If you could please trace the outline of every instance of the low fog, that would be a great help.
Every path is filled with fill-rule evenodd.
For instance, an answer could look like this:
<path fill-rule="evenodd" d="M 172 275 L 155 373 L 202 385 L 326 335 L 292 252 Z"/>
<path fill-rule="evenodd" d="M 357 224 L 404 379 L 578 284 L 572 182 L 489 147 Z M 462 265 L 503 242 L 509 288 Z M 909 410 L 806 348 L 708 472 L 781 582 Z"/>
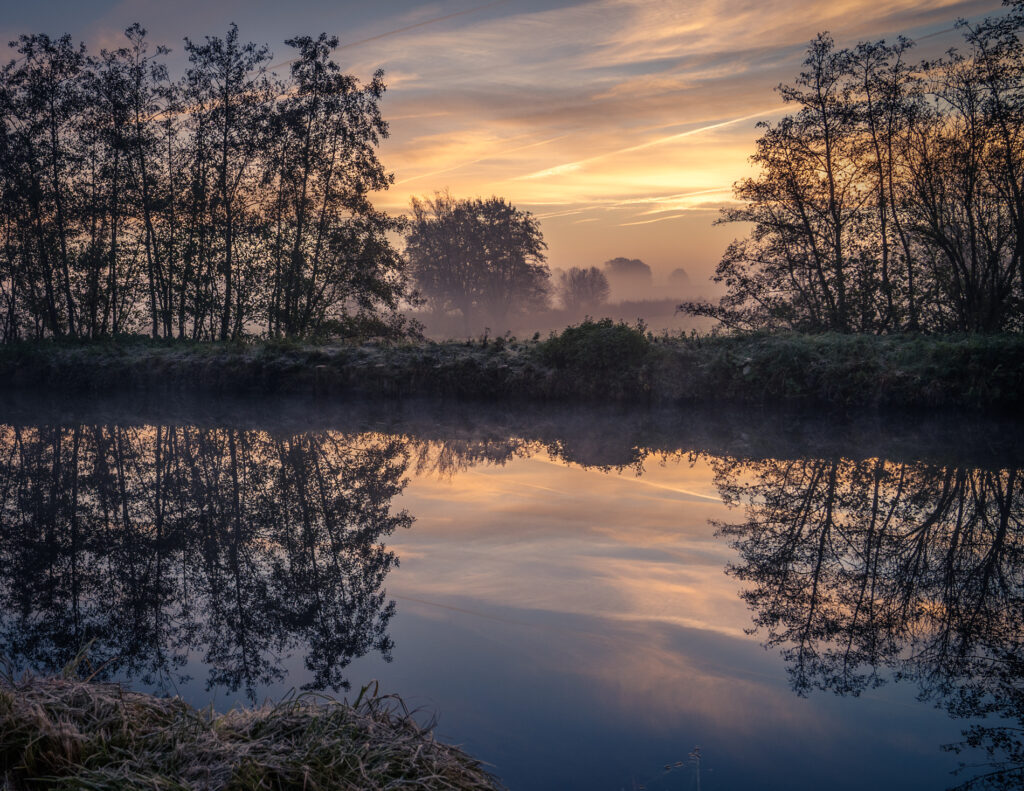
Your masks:
<path fill-rule="evenodd" d="M 541 298 L 509 309 L 494 310 L 483 306 L 474 306 L 465 314 L 462 309 L 436 310 L 426 303 L 408 314 L 425 326 L 425 334 L 432 339 L 443 339 L 507 335 L 523 338 L 539 333 L 543 336 L 585 319 L 609 318 L 634 324 L 640 321 L 652 332 L 676 334 L 709 329 L 712 323 L 701 317 L 693 317 L 677 310 L 680 303 L 712 296 L 712 283 L 692 282 L 686 267 L 678 266 L 667 272 L 656 271 L 640 259 L 617 257 L 591 267 L 550 267 L 545 291 Z"/>

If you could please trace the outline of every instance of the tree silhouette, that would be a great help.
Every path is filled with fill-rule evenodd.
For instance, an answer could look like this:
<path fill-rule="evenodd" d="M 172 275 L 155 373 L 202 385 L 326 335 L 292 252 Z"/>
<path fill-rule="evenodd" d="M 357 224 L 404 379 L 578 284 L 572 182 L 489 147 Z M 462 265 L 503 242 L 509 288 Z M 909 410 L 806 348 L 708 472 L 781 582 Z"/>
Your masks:
<path fill-rule="evenodd" d="M 676 267 L 669 275 L 668 281 L 671 286 L 679 289 L 684 292 L 688 290 L 693 286 L 691 280 L 685 269 L 681 267 Z"/>
<path fill-rule="evenodd" d="M 546 248 L 537 220 L 530 213 L 520 211 L 501 198 L 458 200 L 445 191 L 430 198 L 412 199 L 413 214 L 406 241 L 406 253 L 416 284 L 435 312 L 460 311 L 468 328 L 479 313 L 502 320 L 511 312 L 539 305 L 546 300 L 549 273 L 543 252 Z"/>
<path fill-rule="evenodd" d="M 652 273 L 650 267 L 639 259 L 631 259 L 623 257 L 617 257 L 604 262 L 603 266 L 611 287 L 615 291 L 618 298 L 635 298 L 647 296 L 652 283 Z"/>
<path fill-rule="evenodd" d="M 331 57 L 339 39 L 321 34 L 316 40 L 305 35 L 285 42 L 298 51 L 291 68 L 293 92 L 279 102 L 270 136 L 278 149 L 273 162 L 278 186 L 273 212 L 276 236 L 273 289 L 270 296 L 269 327 L 272 334 L 301 335 L 326 323 L 332 309 L 352 297 L 363 314 L 372 313 L 378 300 L 394 310 L 404 293 L 404 278 L 392 279 L 403 267 L 397 253 L 386 241 L 387 234 L 398 229 L 396 221 L 373 209 L 368 193 L 386 189 L 391 181 L 376 156 L 375 148 L 388 131 L 377 104 L 385 89 L 381 71 L 364 87 L 351 76 L 343 74 Z"/>
<path fill-rule="evenodd" d="M 558 285 L 558 294 L 564 308 L 572 314 L 577 315 L 598 309 L 607 302 L 610 290 L 608 279 L 600 269 L 593 267 L 586 269 L 574 267 L 561 274 Z"/>
<path fill-rule="evenodd" d="M 180 80 L 171 81 L 164 62 L 168 49 L 148 45 L 145 30 L 135 24 L 126 30 L 126 46 L 92 56 L 66 36 L 25 35 L 13 44 L 16 56 L 0 73 L 0 340 L 66 335 L 95 337 L 143 330 L 154 336 L 222 339 L 253 335 L 359 334 L 362 328 L 399 335 L 407 329 L 396 311 L 409 290 L 403 261 L 388 239 L 403 223 L 373 209 L 368 195 L 392 183 L 376 155 L 387 128 L 378 107 L 385 88 L 380 71 L 365 85 L 342 73 L 334 58 L 336 38 L 300 36 L 285 43 L 297 51 L 286 80 L 268 73 L 269 48 L 242 41 L 234 24 L 225 35 L 184 42 L 189 65 Z"/>
<path fill-rule="evenodd" d="M 1023 56 L 1024 3 L 1012 0 L 1007 14 L 972 25 L 960 22 L 966 48 L 919 65 L 908 61 L 912 42 L 901 37 L 895 44 L 863 43 L 852 49 L 837 49 L 827 33 L 812 41 L 796 83 L 779 87 L 781 98 L 796 110 L 775 124 L 763 123 L 752 160 L 761 173 L 736 184 L 735 193 L 743 206 L 723 212 L 720 222 L 752 223 L 753 234 L 730 244 L 713 278 L 729 288 L 719 303 L 691 302 L 682 306 L 692 314 L 714 317 L 727 326 L 742 329 L 783 327 L 800 330 L 880 333 L 903 330 L 989 332 L 1021 329 L 1024 292 L 1022 217 L 1024 208 L 1024 73 L 1020 66 Z"/>

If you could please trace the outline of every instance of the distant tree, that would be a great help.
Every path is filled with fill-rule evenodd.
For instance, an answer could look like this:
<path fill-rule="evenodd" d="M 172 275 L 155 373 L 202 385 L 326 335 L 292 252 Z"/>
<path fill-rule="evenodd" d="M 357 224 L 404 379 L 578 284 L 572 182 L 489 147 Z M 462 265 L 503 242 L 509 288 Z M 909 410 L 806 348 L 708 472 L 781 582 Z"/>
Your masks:
<path fill-rule="evenodd" d="M 560 274 L 557 290 L 558 296 L 564 308 L 572 314 L 595 310 L 607 302 L 610 290 L 608 280 L 604 273 L 596 267 L 585 268 L 573 267 L 567 271 Z"/>
<path fill-rule="evenodd" d="M 604 267 L 611 276 L 616 277 L 627 277 L 650 281 L 651 277 L 651 268 L 640 259 L 630 259 L 623 257 L 616 257 L 605 262 Z"/>
<path fill-rule="evenodd" d="M 650 267 L 640 259 L 631 259 L 623 257 L 616 257 L 605 262 L 603 266 L 611 287 L 618 299 L 633 299 L 649 296 L 652 283 L 652 273 Z"/>
<path fill-rule="evenodd" d="M 413 199 L 411 220 L 406 240 L 406 253 L 416 285 L 436 313 L 460 311 L 468 327 L 480 312 L 501 321 L 511 312 L 543 305 L 547 297 L 549 274 L 544 255 L 546 248 L 538 222 L 530 213 L 519 210 L 501 198 L 457 200 L 445 191 L 432 198 Z"/>
<path fill-rule="evenodd" d="M 692 284 L 688 274 L 684 268 L 678 267 L 672 271 L 669 275 L 668 281 L 671 286 L 682 290 L 686 290 L 690 288 Z"/>

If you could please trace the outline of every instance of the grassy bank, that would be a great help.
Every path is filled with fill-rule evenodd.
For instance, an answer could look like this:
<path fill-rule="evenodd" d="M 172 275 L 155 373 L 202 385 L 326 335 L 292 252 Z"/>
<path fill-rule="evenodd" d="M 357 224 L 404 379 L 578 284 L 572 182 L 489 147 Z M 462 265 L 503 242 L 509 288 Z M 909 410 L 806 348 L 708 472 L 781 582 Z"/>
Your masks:
<path fill-rule="evenodd" d="M 244 393 L 308 393 L 368 396 L 449 396 L 469 398 L 656 402 L 807 403 L 849 406 L 952 407 L 982 409 L 1017 408 L 1024 380 L 1024 335 L 943 337 L 774 334 L 693 338 L 654 337 L 622 324 L 590 321 L 543 340 L 519 341 L 503 338 L 458 342 L 402 344 L 204 343 L 131 339 L 97 342 L 50 341 L 16 344 L 0 348 L 0 381 L 7 387 L 46 387 L 68 391 L 173 390 Z"/>
<path fill-rule="evenodd" d="M 355 705 L 302 697 L 256 709 L 238 709 L 223 715 L 193 709 L 179 699 L 164 699 L 127 691 L 118 686 L 64 678 L 27 678 L 20 681 L 0 680 L 0 787 L 14 791 L 33 789 L 229 789 L 236 791 L 263 789 L 351 789 L 408 789 L 470 791 L 500 788 L 493 778 L 459 749 L 438 743 L 392 699 L 364 695 Z"/>

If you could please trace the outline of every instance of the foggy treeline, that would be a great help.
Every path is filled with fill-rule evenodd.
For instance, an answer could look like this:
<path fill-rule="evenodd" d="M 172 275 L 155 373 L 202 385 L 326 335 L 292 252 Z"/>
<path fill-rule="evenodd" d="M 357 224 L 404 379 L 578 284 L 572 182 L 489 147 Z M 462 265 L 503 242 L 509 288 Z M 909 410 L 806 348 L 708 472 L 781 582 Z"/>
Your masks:
<path fill-rule="evenodd" d="M 975 24 L 958 23 L 966 46 L 924 63 L 914 61 L 911 41 L 901 38 L 895 43 L 863 43 L 851 49 L 838 49 L 826 34 L 814 39 L 796 84 L 778 88 L 783 100 L 797 109 L 775 124 L 765 124 L 752 159 L 761 173 L 738 184 L 735 193 L 743 206 L 726 211 L 721 221 L 754 223 L 752 235 L 729 246 L 714 277 L 729 288 L 720 303 L 695 302 L 684 306 L 690 313 L 714 317 L 729 327 L 869 332 L 916 331 L 959 332 L 1020 330 L 1024 324 L 1024 48 L 1018 36 L 1024 27 L 1024 3 L 1013 0 L 1007 13 Z"/>
<path fill-rule="evenodd" d="M 414 198 L 406 239 L 405 253 L 411 278 L 423 299 L 423 309 L 417 313 L 431 335 L 470 335 L 491 329 L 497 334 L 507 331 L 528 332 L 560 329 L 587 316 L 611 316 L 629 321 L 648 318 L 654 326 L 665 328 L 677 322 L 678 299 L 692 292 L 684 270 L 678 268 L 669 279 L 670 293 L 655 289 L 650 267 L 641 260 L 616 257 L 595 266 L 550 270 L 546 263 L 545 244 L 538 219 L 500 198 L 457 199 L 445 190 L 430 197 Z"/>
<path fill-rule="evenodd" d="M 57 336 L 93 337 L 140 331 L 163 337 L 226 339 L 248 334 L 291 336 L 348 329 L 368 320 L 380 333 L 402 326 L 395 310 L 407 289 L 402 258 L 387 237 L 401 222 L 373 208 L 367 194 L 387 187 L 391 179 L 377 158 L 377 145 L 388 131 L 377 104 L 385 88 L 380 71 L 366 85 L 342 73 L 332 55 L 338 39 L 326 36 L 291 38 L 287 78 L 270 72 L 268 48 L 242 42 L 234 25 L 225 36 L 184 42 L 188 65 L 181 79 L 171 80 L 164 62 L 167 49 L 149 46 L 143 28 L 128 28 L 124 47 L 91 55 L 68 36 L 23 35 L 13 44 L 15 57 L 0 73 L 0 340 Z"/>

